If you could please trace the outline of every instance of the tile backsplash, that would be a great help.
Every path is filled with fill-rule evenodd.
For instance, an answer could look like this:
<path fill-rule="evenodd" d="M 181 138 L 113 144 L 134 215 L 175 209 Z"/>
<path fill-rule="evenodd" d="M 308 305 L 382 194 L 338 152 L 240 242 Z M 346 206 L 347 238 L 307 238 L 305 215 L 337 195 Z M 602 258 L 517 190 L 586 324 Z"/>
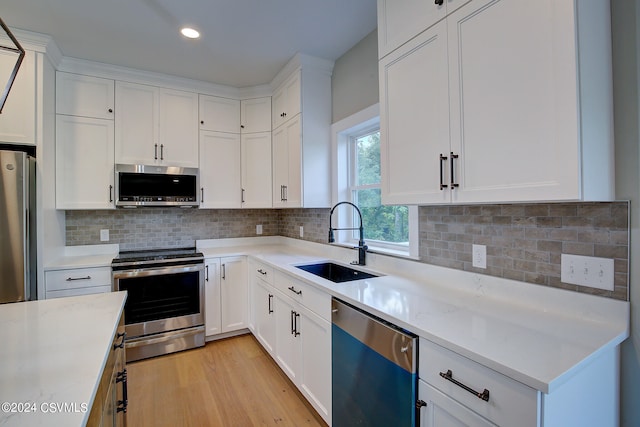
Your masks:
<path fill-rule="evenodd" d="M 423 206 L 419 208 L 419 252 L 420 262 L 593 294 L 624 300 L 628 299 L 629 202 L 569 203 L 448 206 Z M 329 208 L 305 209 L 199 210 L 145 208 L 133 210 L 95 211 L 66 211 L 66 242 L 68 246 L 100 243 L 100 229 L 110 229 L 110 243 L 119 243 L 122 250 L 129 250 L 149 248 L 194 246 L 194 240 L 256 236 L 256 224 L 262 224 L 264 236 L 280 235 L 300 239 L 299 227 L 304 226 L 303 240 L 326 244 L 329 219 Z M 607 291 L 560 283 L 560 257 L 562 253 L 610 258 L 614 258 L 615 274 L 615 291 Z M 487 246 L 487 269 L 472 268 L 471 247 L 474 243 Z"/>

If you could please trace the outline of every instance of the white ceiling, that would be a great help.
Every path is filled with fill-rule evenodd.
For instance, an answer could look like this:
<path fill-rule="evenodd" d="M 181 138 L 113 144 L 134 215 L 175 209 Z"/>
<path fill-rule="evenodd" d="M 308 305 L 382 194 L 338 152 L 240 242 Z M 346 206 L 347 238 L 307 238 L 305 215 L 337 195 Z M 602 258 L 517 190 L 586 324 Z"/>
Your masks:
<path fill-rule="evenodd" d="M 237 87 L 245 87 L 268 83 L 295 53 L 299 52 L 331 60 L 337 59 L 359 41 L 376 28 L 376 0 L 1 0 L 0 16 L 9 27 L 34 31 L 52 36 L 63 55 Z M 179 29 L 187 24 L 196 28 L 203 34 L 199 40 L 188 40 L 179 34 Z"/>

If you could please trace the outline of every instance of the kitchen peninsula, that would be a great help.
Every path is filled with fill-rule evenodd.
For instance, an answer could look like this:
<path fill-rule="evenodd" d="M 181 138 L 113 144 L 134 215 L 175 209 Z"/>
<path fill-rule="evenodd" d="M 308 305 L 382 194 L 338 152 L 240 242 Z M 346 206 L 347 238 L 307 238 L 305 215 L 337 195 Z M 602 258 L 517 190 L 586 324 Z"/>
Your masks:
<path fill-rule="evenodd" d="M 3 326 L 0 335 L 0 399 L 1 403 L 0 426 L 45 426 L 49 425 L 84 426 L 90 420 L 103 415 L 94 413 L 93 409 L 100 409 L 107 396 L 101 392 L 102 379 L 114 369 L 110 363 L 114 340 L 122 317 L 126 295 L 125 291 L 92 295 L 0 305 L 0 322 Z"/>

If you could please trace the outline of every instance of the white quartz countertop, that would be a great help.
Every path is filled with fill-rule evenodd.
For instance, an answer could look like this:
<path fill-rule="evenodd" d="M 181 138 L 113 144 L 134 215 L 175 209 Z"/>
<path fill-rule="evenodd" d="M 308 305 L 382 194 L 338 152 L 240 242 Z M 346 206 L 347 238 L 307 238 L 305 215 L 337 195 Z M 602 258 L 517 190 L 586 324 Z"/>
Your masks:
<path fill-rule="evenodd" d="M 126 299 L 126 292 L 100 294 L 0 305 L 0 397 L 0 426 L 82 426 L 86 424 Z"/>
<path fill-rule="evenodd" d="M 294 276 L 335 296 L 446 348 L 471 359 L 542 392 L 551 393 L 578 371 L 601 354 L 619 344 L 629 336 L 629 303 L 611 299 L 426 265 L 418 266 L 418 277 L 404 277 L 379 270 L 380 277 L 337 284 L 301 270 L 294 266 L 332 258 L 293 247 L 278 245 L 253 246 L 233 247 L 200 248 L 205 257 L 246 254 Z M 403 261 L 397 261 L 403 269 Z"/>

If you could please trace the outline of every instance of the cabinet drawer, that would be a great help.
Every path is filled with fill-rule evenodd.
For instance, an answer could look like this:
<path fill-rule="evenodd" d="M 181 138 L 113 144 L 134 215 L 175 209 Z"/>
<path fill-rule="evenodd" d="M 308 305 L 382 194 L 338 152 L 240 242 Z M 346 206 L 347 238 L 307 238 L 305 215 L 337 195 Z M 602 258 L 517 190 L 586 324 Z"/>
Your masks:
<path fill-rule="evenodd" d="M 76 296 L 94 294 L 103 293 L 107 293 L 112 291 L 112 285 L 106 285 L 104 286 L 99 286 L 80 288 L 59 290 L 47 291 L 46 294 L 46 299 L 58 298 Z"/>
<path fill-rule="evenodd" d="M 98 267 L 94 268 L 73 269 L 49 271 L 45 272 L 45 279 L 46 291 L 52 291 L 105 286 L 111 287 L 112 282 L 111 273 L 111 269 L 108 267 Z"/>
<path fill-rule="evenodd" d="M 535 426 L 537 421 L 537 391 L 469 359 L 422 338 L 420 342 L 419 377 L 454 400 L 491 421 L 499 425 Z M 451 370 L 451 378 L 482 394 L 485 389 L 489 391 L 489 400 L 485 401 L 451 381 L 441 377 Z"/>
<path fill-rule="evenodd" d="M 330 295 L 312 286 L 276 270 L 275 275 L 274 286 L 284 294 L 297 301 L 326 320 L 331 321 L 331 316 L 330 312 L 331 308 L 331 299 Z"/>
<path fill-rule="evenodd" d="M 274 272 L 273 268 L 262 263 L 253 261 L 250 265 L 251 265 L 251 269 L 249 273 L 254 275 L 264 281 L 272 285 L 273 285 L 274 279 L 273 281 Z"/>

